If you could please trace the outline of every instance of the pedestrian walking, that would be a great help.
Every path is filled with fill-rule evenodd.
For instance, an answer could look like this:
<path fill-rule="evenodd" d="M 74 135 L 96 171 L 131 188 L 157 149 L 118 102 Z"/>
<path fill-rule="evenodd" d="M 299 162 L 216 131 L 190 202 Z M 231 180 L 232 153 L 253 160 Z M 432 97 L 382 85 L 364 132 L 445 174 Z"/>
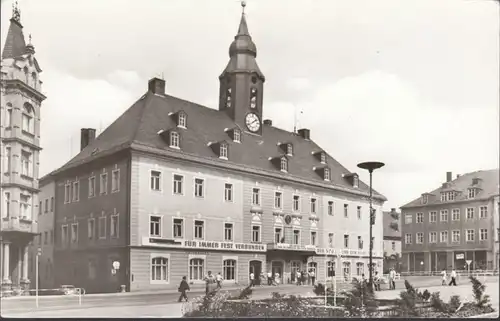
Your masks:
<path fill-rule="evenodd" d="M 223 278 L 221 274 L 221 272 L 219 272 L 216 276 L 216 280 L 217 288 L 220 289 L 221 289 L 222 285 Z"/>
<path fill-rule="evenodd" d="M 375 291 L 379 291 L 381 290 L 380 287 L 380 277 L 378 273 L 378 270 L 377 272 L 376 270 L 375 275 L 373 278 L 374 285 L 375 289 Z"/>
<path fill-rule="evenodd" d="M 311 270 L 310 274 L 312 283 L 312 287 L 313 286 L 315 285 L 315 274 L 314 270 Z"/>
<path fill-rule="evenodd" d="M 452 271 L 450 275 L 451 279 L 450 283 L 449 281 L 449 286 L 453 285 L 454 286 L 458 285 L 456 283 L 456 279 L 457 275 L 455 269 L 452 269 Z"/>
<path fill-rule="evenodd" d="M 249 276 L 250 280 L 250 287 L 253 287 L 254 286 L 254 282 L 255 276 L 253 272 L 251 272 Z"/>
<path fill-rule="evenodd" d="M 178 290 L 181 293 L 179 298 L 177 302 L 181 302 L 184 298 L 187 303 L 188 299 L 186 292 L 190 290 L 190 288 L 186 280 L 186 276 L 183 276 L 180 284 Z"/>
<path fill-rule="evenodd" d="M 395 283 L 396 273 L 394 268 L 391 268 L 389 272 L 389 285 L 391 290 L 395 290 Z"/>
<path fill-rule="evenodd" d="M 280 283 L 280 273 L 276 272 L 275 275 L 275 283 L 277 287 Z"/>
<path fill-rule="evenodd" d="M 296 284 L 297 286 L 301 285 L 301 274 L 300 270 L 297 270 L 296 275 Z"/>
<path fill-rule="evenodd" d="M 442 284 L 443 286 L 447 284 L 447 274 L 445 269 L 443 269 L 441 273 L 442 277 Z"/>
<path fill-rule="evenodd" d="M 211 292 L 215 290 L 216 286 L 216 280 L 214 276 L 211 271 L 208 271 L 208 275 L 206 276 L 205 277 L 206 289 L 206 293 L 207 295 Z"/>
<path fill-rule="evenodd" d="M 273 282 L 272 277 L 272 273 L 270 270 L 267 274 L 267 278 L 268 286 L 271 286 Z"/>
<path fill-rule="evenodd" d="M 264 285 L 266 277 L 263 271 L 260 273 L 259 286 L 262 287 Z"/>

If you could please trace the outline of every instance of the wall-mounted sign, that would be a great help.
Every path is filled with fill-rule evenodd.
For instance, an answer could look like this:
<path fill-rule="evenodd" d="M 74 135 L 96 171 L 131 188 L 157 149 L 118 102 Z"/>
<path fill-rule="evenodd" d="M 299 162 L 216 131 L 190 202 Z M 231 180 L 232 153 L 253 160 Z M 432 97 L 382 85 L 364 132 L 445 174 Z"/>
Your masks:
<path fill-rule="evenodd" d="M 463 254 L 456 254 L 456 259 L 458 260 L 466 258 L 465 257 L 465 255 Z"/>
<path fill-rule="evenodd" d="M 206 250 L 230 251 L 253 252 L 267 252 L 267 244 L 237 243 L 227 242 L 209 241 L 187 240 L 170 240 L 155 238 L 144 237 L 142 241 L 142 245 L 158 246 L 159 247 L 172 248 Z"/>
<path fill-rule="evenodd" d="M 316 247 L 312 245 L 302 245 L 296 244 L 280 243 L 276 243 L 278 244 L 274 244 L 274 248 L 277 249 L 289 250 L 302 251 L 315 251 L 316 249 Z"/>
<path fill-rule="evenodd" d="M 116 261 L 115 261 L 112 263 L 113 269 L 118 270 L 120 267 L 120 262 Z"/>

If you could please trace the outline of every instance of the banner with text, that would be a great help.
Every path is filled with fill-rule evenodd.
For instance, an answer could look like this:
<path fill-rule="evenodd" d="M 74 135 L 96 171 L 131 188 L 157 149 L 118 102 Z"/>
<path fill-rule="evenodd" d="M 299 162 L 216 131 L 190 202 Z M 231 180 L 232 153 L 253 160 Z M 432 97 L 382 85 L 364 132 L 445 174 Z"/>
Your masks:
<path fill-rule="evenodd" d="M 156 238 L 144 237 L 142 244 L 145 245 L 156 246 L 168 248 L 190 249 L 203 250 L 214 250 L 231 251 L 254 252 L 267 252 L 267 244 L 255 244 L 226 242 L 210 241 L 186 240 L 177 240 Z"/>

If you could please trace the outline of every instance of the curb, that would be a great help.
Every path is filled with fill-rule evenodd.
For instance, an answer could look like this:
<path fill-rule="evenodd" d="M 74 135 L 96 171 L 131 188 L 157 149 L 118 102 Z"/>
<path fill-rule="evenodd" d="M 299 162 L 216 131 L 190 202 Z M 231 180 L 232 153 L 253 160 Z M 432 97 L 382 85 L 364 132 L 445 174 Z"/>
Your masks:
<path fill-rule="evenodd" d="M 497 311 L 495 312 L 494 312 L 483 314 L 478 315 L 469 317 L 470 318 L 488 318 L 497 319 L 499 316 L 499 312 Z"/>

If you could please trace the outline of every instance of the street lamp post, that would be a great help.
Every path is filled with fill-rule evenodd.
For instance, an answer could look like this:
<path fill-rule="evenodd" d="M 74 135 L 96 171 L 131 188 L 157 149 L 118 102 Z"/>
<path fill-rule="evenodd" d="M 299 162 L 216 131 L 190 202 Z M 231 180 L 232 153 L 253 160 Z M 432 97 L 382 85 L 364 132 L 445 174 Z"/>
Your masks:
<path fill-rule="evenodd" d="M 373 161 L 368 162 L 364 162 L 357 165 L 359 168 L 364 169 L 369 171 L 369 181 L 370 179 L 369 188 L 369 205 L 370 215 L 369 236 L 370 240 L 369 247 L 369 289 L 373 291 L 373 236 L 372 238 L 373 230 L 373 226 L 375 222 L 375 215 L 374 210 L 372 204 L 372 192 L 373 194 L 372 185 L 372 174 L 375 169 L 379 169 L 385 165 L 384 163 Z"/>

